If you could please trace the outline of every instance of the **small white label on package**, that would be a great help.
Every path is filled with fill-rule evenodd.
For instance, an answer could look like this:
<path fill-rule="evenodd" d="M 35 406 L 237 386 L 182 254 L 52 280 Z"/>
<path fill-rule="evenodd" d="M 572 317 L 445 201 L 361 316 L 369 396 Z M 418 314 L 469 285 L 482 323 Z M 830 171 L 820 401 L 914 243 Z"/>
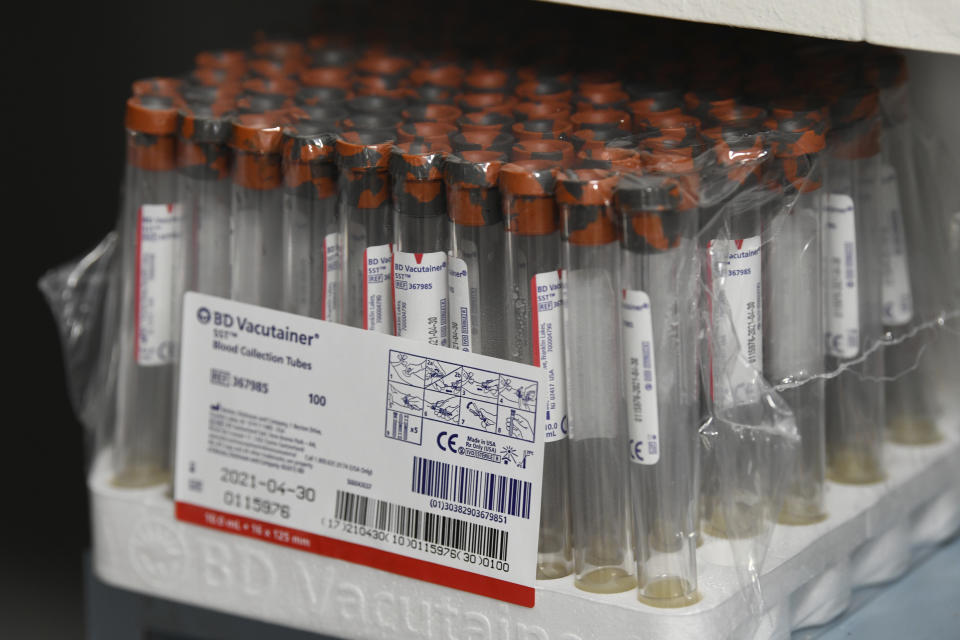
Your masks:
<path fill-rule="evenodd" d="M 451 348 L 469 352 L 473 350 L 471 332 L 475 330 L 471 321 L 471 308 L 475 308 L 476 301 L 472 299 L 476 294 L 476 288 L 470 286 L 470 281 L 467 262 L 460 258 L 449 255 L 448 260 L 449 310 L 449 339 Z"/>
<path fill-rule="evenodd" d="M 363 320 L 363 328 L 372 331 L 389 334 L 393 333 L 393 295 L 391 277 L 393 256 L 391 244 L 366 247 L 364 254 L 364 262 L 365 276 L 363 282 L 363 295 L 365 307 L 365 312 Z"/>
<path fill-rule="evenodd" d="M 562 316 L 563 294 L 561 273 L 556 271 L 537 274 L 531 281 L 531 311 L 533 364 L 545 370 L 547 374 L 547 411 L 544 425 L 546 443 L 566 438 L 568 433 L 565 391 L 564 336 Z"/>
<path fill-rule="evenodd" d="M 341 259 L 340 246 L 340 233 L 334 232 L 326 235 L 324 239 L 324 263 L 322 299 L 322 306 L 321 318 L 328 321 L 340 322 L 339 307 Z"/>
<path fill-rule="evenodd" d="M 914 308 L 911 288 L 907 253 L 896 173 L 894 168 L 888 165 L 882 165 L 880 173 L 880 194 L 878 200 L 882 216 L 882 228 L 884 247 L 881 255 L 882 263 L 882 288 L 883 324 L 887 326 L 901 326 L 909 323 L 913 319 Z"/>
<path fill-rule="evenodd" d="M 629 458 L 634 463 L 652 465 L 659 460 L 660 450 L 657 387 L 652 318 L 649 296 L 644 291 L 624 290 L 621 311 L 625 374 L 627 378 L 627 409 L 629 436 Z"/>
<path fill-rule="evenodd" d="M 722 267 L 718 274 L 723 278 L 722 284 L 715 293 L 719 299 L 725 301 L 731 315 L 730 321 L 724 318 L 715 318 L 715 322 L 732 322 L 740 354 L 751 367 L 760 370 L 763 362 L 762 345 L 762 271 L 761 239 L 758 235 L 744 239 L 734 240 L 718 240 L 711 243 L 711 251 L 714 263 Z M 727 332 L 725 325 L 715 332 L 715 338 L 721 340 Z"/>
<path fill-rule="evenodd" d="M 177 250 L 182 230 L 182 207 L 178 204 L 144 204 L 139 209 L 136 229 L 135 318 L 135 361 L 142 366 L 153 366 L 169 364 L 174 356 L 173 316 L 173 303 L 174 299 L 173 282 Z"/>
<path fill-rule="evenodd" d="M 348 561 L 525 606 L 533 606 L 544 443 L 542 424 L 546 406 L 546 372 L 530 366 L 420 343 L 191 292 L 185 296 L 175 486 L 176 518 L 193 524 Z"/>
<path fill-rule="evenodd" d="M 443 252 L 419 253 L 396 252 L 394 256 L 394 294 L 396 335 L 437 346 L 447 346 L 447 293 L 448 287 L 447 254 Z"/>
<path fill-rule="evenodd" d="M 824 231 L 827 286 L 825 304 L 826 347 L 830 356 L 841 358 L 852 358 L 857 356 L 860 350 L 860 335 L 857 246 L 854 204 L 852 198 L 845 194 L 827 194 L 824 217 Z"/>

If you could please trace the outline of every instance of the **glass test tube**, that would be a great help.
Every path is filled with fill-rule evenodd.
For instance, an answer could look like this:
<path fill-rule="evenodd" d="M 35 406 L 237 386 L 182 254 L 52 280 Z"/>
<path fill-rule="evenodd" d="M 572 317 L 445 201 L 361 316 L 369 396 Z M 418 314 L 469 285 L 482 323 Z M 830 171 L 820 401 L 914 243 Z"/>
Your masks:
<path fill-rule="evenodd" d="M 939 311 L 936 296 L 937 287 L 928 285 L 942 278 L 936 263 L 937 231 L 922 214 L 913 155 L 914 136 L 909 118 L 907 75 L 905 62 L 901 54 L 891 53 L 880 60 L 879 71 L 881 89 L 879 95 L 883 126 L 880 173 L 878 187 L 878 213 L 883 216 L 882 290 L 883 324 L 889 338 L 895 341 L 902 338 L 920 322 L 932 319 Z M 899 344 L 888 344 L 884 350 L 887 433 L 891 440 L 903 444 L 929 444 L 940 440 L 931 393 L 935 385 L 926 362 L 917 367 L 918 352 L 922 347 L 918 340 L 907 339 Z"/>
<path fill-rule="evenodd" d="M 391 280 L 392 262 L 393 222 L 388 165 L 393 138 L 381 132 L 346 131 L 336 142 L 338 169 L 338 201 L 342 248 L 341 259 L 341 322 L 351 326 L 389 334 L 394 334 L 393 295 Z"/>
<path fill-rule="evenodd" d="M 335 322 L 339 321 L 338 313 L 340 268 L 339 259 L 340 246 L 337 213 L 336 169 L 334 157 L 335 135 L 328 124 L 302 121 L 284 128 L 283 176 L 285 185 L 283 203 L 283 308 L 290 312 Z"/>
<path fill-rule="evenodd" d="M 818 376 L 824 369 L 822 266 L 822 210 L 823 160 L 821 156 L 826 144 L 827 115 L 824 109 L 811 109 L 804 106 L 786 105 L 774 110 L 775 126 L 775 155 L 789 208 L 780 211 L 764 231 L 764 376 L 774 385 L 793 412 L 800 440 L 800 450 L 794 468 L 789 472 L 783 506 L 779 518 L 780 523 L 798 525 L 816 523 L 826 517 L 824 505 L 824 483 L 826 467 L 824 398 L 824 380 Z"/>
<path fill-rule="evenodd" d="M 494 151 L 468 151 L 447 157 L 445 172 L 447 204 L 450 221 L 450 251 L 448 276 L 450 305 L 448 338 L 452 348 L 505 358 L 507 350 L 503 311 L 506 305 L 504 234 L 500 192 L 497 187 L 500 170 L 504 163 L 505 155 Z"/>
<path fill-rule="evenodd" d="M 529 160 L 503 165 L 499 179 L 505 222 L 506 343 L 508 358 L 543 368 L 548 374 L 548 405 L 544 430 L 545 446 L 537 566 L 537 579 L 556 579 L 570 574 L 572 570 L 572 549 L 569 486 L 569 443 L 567 432 L 564 337 L 563 333 L 560 237 L 556 204 L 554 198 L 556 164 L 545 160 Z"/>
<path fill-rule="evenodd" d="M 444 143 L 408 142 L 396 145 L 392 150 L 389 164 L 393 190 L 395 243 L 393 277 L 394 311 L 397 335 L 439 346 L 448 346 L 447 334 L 448 330 L 447 299 L 448 286 L 447 246 L 448 221 L 446 213 L 446 198 L 443 180 L 443 166 L 450 147 Z"/>
<path fill-rule="evenodd" d="M 226 142 L 230 132 L 230 114 L 222 110 L 231 107 L 229 103 L 190 104 L 181 111 L 177 149 L 177 160 L 179 176 L 179 200 L 183 208 L 182 269 L 185 290 L 225 297 L 230 296 L 230 153 Z"/>
<path fill-rule="evenodd" d="M 283 250 L 282 161 L 282 122 L 278 114 L 241 114 L 234 119 L 229 143 L 234 152 L 232 173 L 231 214 L 231 299 L 276 309 L 282 308 L 283 285 L 282 254 Z"/>
<path fill-rule="evenodd" d="M 840 98 L 831 109 L 832 129 L 828 137 L 828 159 L 824 213 L 825 264 L 823 268 L 825 328 L 828 372 L 845 366 L 842 373 L 826 382 L 826 422 L 828 477 L 837 482 L 859 484 L 879 482 L 885 477 L 882 458 L 885 421 L 882 378 L 884 365 L 882 349 L 865 354 L 882 339 L 881 232 L 877 220 L 876 187 L 880 161 L 880 123 L 877 117 L 877 96 L 875 90 Z M 850 115 L 866 113 L 866 117 L 857 118 Z"/>
<path fill-rule="evenodd" d="M 114 483 L 123 487 L 142 487 L 161 483 L 169 480 L 172 408 L 174 344 L 173 305 L 176 285 L 175 268 L 180 243 L 182 217 L 181 208 L 176 202 L 177 193 L 175 141 L 178 116 L 171 97 L 142 95 L 128 99 L 126 109 L 126 168 L 123 212 L 119 222 L 122 295 L 121 300 L 116 424 L 113 447 Z"/>
<path fill-rule="evenodd" d="M 683 207 L 677 182 L 667 177 L 623 175 L 615 193 L 621 225 L 621 273 L 623 290 L 621 301 L 621 333 L 630 467 L 633 540 L 637 565 L 638 597 L 643 603 L 660 607 L 680 607 L 699 601 L 696 560 L 698 523 L 699 391 L 698 333 L 699 329 L 699 252 L 697 246 L 698 215 L 696 207 Z"/>
<path fill-rule="evenodd" d="M 560 209 L 562 239 L 561 254 L 563 269 L 563 321 L 565 334 L 567 407 L 569 425 L 574 554 L 577 587 L 589 592 L 616 593 L 636 587 L 635 566 L 630 541 L 627 441 L 621 381 L 619 251 L 617 225 L 612 205 L 613 189 L 617 181 L 616 174 L 605 170 L 584 169 L 563 171 L 557 177 L 556 199 Z"/>

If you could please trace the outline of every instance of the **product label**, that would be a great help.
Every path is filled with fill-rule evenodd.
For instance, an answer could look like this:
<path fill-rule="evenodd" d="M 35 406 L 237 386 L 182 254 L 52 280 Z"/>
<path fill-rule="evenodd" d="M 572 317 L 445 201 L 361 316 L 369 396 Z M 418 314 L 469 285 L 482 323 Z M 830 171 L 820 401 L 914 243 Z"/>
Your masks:
<path fill-rule="evenodd" d="M 136 234 L 135 283 L 135 340 L 134 349 L 136 362 L 143 366 L 169 365 L 174 355 L 173 315 L 175 262 L 182 230 L 182 207 L 178 204 L 144 204 L 138 211 Z"/>
<path fill-rule="evenodd" d="M 448 319 L 447 314 L 447 293 L 448 289 L 447 254 L 443 252 L 419 253 L 396 252 L 394 256 L 394 287 L 396 335 L 437 346 L 447 346 Z"/>
<path fill-rule="evenodd" d="M 175 485 L 176 515 L 179 520 L 288 547 L 337 558 L 525 606 L 533 606 L 542 472 L 546 374 L 535 367 L 410 341 L 191 292 L 185 297 Z"/>
<path fill-rule="evenodd" d="M 547 374 L 547 409 L 544 427 L 546 443 L 566 438 L 568 433 L 565 393 L 564 339 L 562 316 L 563 295 L 561 272 L 555 271 L 537 274 L 531 281 L 532 335 L 533 364 L 545 370 Z"/>
<path fill-rule="evenodd" d="M 758 370 L 762 369 L 763 358 L 762 347 L 762 260 L 760 235 L 737 240 L 719 240 L 711 243 L 710 248 L 714 264 L 719 266 L 718 274 L 722 279 L 722 284 L 714 290 L 718 301 L 730 312 L 730 320 L 722 317 L 715 318 L 715 322 L 731 322 L 739 347 L 739 353 L 750 366 Z M 722 344 L 728 332 L 724 325 L 715 331 L 714 339 Z"/>
<path fill-rule="evenodd" d="M 880 173 L 880 190 L 879 205 L 882 209 L 882 230 L 884 246 L 881 254 L 882 264 L 882 285 L 883 325 L 888 326 L 899 326 L 907 324 L 912 320 L 914 311 L 907 254 L 896 172 L 894 168 L 888 165 L 882 165 Z"/>
<path fill-rule="evenodd" d="M 324 262 L 321 319 L 333 322 L 340 322 L 339 308 L 341 263 L 340 234 L 335 232 L 326 235 L 324 239 Z"/>
<path fill-rule="evenodd" d="M 857 356 L 860 350 L 860 333 L 856 226 L 853 199 L 845 194 L 828 194 L 826 198 L 824 222 L 826 289 L 825 310 L 826 344 L 829 355 L 840 358 L 852 358 Z"/>
<path fill-rule="evenodd" d="M 657 388 L 652 314 L 648 295 L 644 291 L 624 290 L 621 306 L 622 330 L 624 357 L 624 371 L 627 378 L 627 409 L 629 436 L 629 458 L 633 463 L 653 465 L 659 460 L 660 451 Z"/>
<path fill-rule="evenodd" d="M 363 281 L 363 296 L 365 303 L 365 312 L 363 322 L 363 329 L 388 334 L 393 332 L 393 323 L 392 306 L 393 294 L 391 282 L 392 260 L 392 244 L 367 247 L 364 252 L 364 265 L 365 273 Z"/>
<path fill-rule="evenodd" d="M 471 321 L 471 308 L 477 308 L 477 287 L 470 287 L 470 281 L 467 262 L 457 257 L 448 256 L 449 316 L 449 339 L 451 347 L 464 351 L 472 351 L 472 339 L 471 332 L 476 330 Z"/>

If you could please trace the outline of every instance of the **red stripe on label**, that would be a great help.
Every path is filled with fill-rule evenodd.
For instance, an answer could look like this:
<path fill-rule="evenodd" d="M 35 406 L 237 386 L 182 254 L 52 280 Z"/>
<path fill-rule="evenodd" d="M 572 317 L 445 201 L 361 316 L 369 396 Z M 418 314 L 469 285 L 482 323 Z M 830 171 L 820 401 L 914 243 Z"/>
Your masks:
<path fill-rule="evenodd" d="M 139 362 L 140 312 L 141 282 L 141 255 L 142 233 L 142 207 L 138 209 L 136 232 L 135 262 L 134 319 L 134 358 L 135 362 Z"/>
<path fill-rule="evenodd" d="M 363 300 L 362 301 L 362 327 L 365 331 L 369 329 L 368 322 L 369 311 L 368 290 L 368 269 L 367 250 L 365 249 L 363 253 L 363 270 L 362 293 Z"/>
<path fill-rule="evenodd" d="M 321 289 L 321 301 L 320 320 L 327 320 L 327 290 L 328 284 L 327 280 L 328 262 L 328 251 L 329 251 L 326 237 L 324 237 L 323 246 L 323 255 L 322 276 L 321 280 L 322 284 Z"/>
<path fill-rule="evenodd" d="M 532 344 L 531 346 L 533 358 L 532 366 L 541 367 L 538 313 L 538 301 L 536 279 L 536 275 L 531 278 L 530 287 L 531 320 Z"/>
<path fill-rule="evenodd" d="M 414 253 L 415 260 L 418 265 L 421 264 L 424 254 L 422 253 Z"/>
<path fill-rule="evenodd" d="M 443 586 L 531 608 L 535 605 L 535 589 L 517 584 L 385 551 L 215 510 L 177 501 L 175 507 L 175 517 L 181 521 L 264 541 L 283 546 L 335 558 Z"/>
<path fill-rule="evenodd" d="M 391 273 L 391 280 L 390 289 L 391 301 L 390 301 L 393 319 L 393 336 L 399 336 L 397 322 L 397 297 L 395 291 L 395 259 L 392 250 L 392 243 L 391 245 L 391 263 L 390 267 Z"/>
<path fill-rule="evenodd" d="M 742 249 L 742 246 L 744 242 L 744 239 L 737 239 L 734 241 L 738 250 Z"/>

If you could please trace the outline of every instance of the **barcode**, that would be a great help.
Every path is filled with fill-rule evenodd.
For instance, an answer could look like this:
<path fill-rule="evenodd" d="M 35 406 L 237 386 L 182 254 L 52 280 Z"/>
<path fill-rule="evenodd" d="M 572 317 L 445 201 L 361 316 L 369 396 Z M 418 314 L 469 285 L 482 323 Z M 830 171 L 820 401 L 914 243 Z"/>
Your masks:
<path fill-rule="evenodd" d="M 336 495 L 335 512 L 337 519 L 363 526 L 368 526 L 425 542 L 441 545 L 499 560 L 506 561 L 509 533 L 495 528 L 418 510 L 389 502 L 338 490 Z"/>
<path fill-rule="evenodd" d="M 450 501 L 495 512 L 529 519 L 533 489 L 531 483 L 490 472 L 486 472 L 414 456 L 412 475 L 412 490 L 419 494 Z"/>

